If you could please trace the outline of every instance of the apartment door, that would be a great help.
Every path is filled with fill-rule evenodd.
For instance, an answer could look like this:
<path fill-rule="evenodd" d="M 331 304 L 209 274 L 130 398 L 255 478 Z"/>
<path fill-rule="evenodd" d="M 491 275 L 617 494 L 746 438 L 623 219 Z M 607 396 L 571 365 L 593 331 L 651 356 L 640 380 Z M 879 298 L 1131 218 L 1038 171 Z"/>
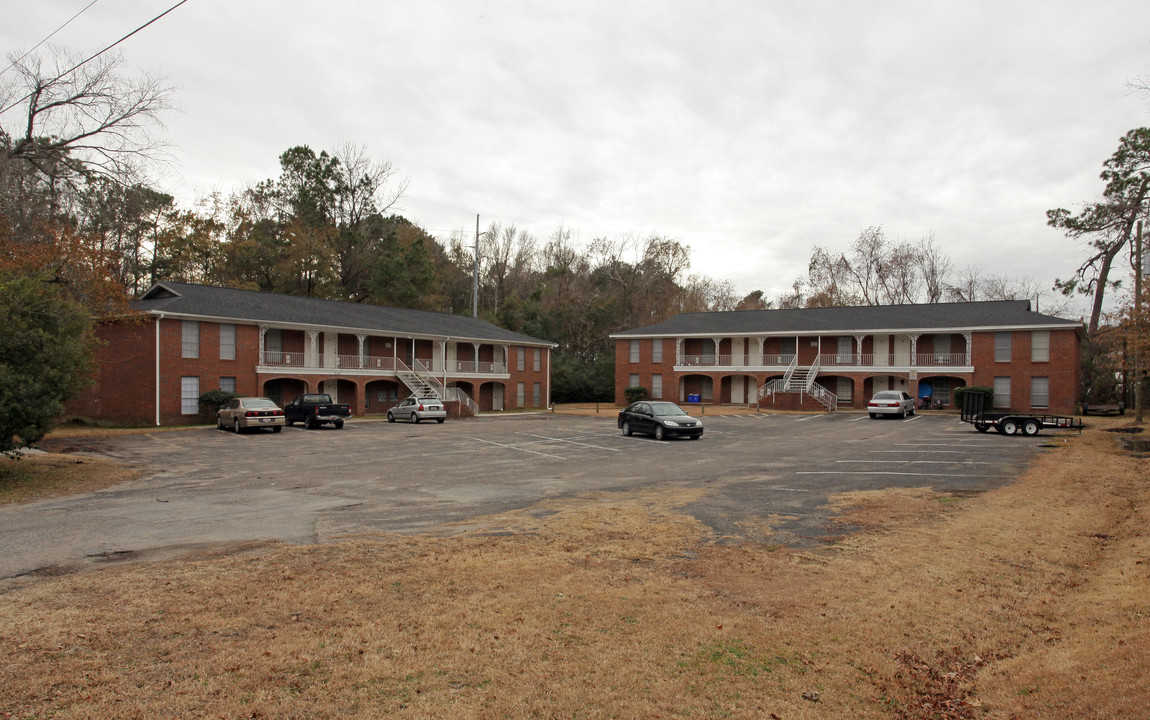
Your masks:
<path fill-rule="evenodd" d="M 890 335 L 874 335 L 873 364 L 876 366 L 885 366 L 889 365 L 890 359 Z"/>

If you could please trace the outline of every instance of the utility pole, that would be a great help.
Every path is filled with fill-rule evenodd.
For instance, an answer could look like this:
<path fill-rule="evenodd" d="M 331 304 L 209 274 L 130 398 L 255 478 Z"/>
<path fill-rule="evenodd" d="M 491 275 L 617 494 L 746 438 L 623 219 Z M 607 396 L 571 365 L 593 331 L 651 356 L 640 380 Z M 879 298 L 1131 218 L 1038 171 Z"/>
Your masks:
<path fill-rule="evenodd" d="M 1143 262 L 1143 223 L 1140 219 L 1137 224 L 1135 262 L 1135 295 L 1134 312 L 1135 394 L 1135 424 L 1142 424 L 1144 419 L 1144 392 L 1142 340 L 1142 318 L 1143 312 L 1142 287 L 1144 267 Z"/>
<path fill-rule="evenodd" d="M 474 256 L 472 312 L 473 317 L 477 317 L 478 297 L 479 259 L 479 227 L 480 217 L 477 213 L 476 222 Z"/>

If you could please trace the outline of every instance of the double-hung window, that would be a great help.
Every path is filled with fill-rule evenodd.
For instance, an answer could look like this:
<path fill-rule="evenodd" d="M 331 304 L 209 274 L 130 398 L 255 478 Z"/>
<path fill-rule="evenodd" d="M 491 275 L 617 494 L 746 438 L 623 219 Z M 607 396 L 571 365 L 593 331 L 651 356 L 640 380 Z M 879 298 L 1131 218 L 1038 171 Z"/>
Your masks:
<path fill-rule="evenodd" d="M 1032 362 L 1049 362 L 1050 358 L 1049 352 L 1050 346 L 1050 333 L 1047 329 L 1046 331 L 1032 331 L 1031 336 L 1031 358 Z"/>
<path fill-rule="evenodd" d="M 996 408 L 1009 408 L 1011 403 L 1011 377 L 995 377 L 993 388 L 994 392 L 993 399 L 993 406 Z"/>
<path fill-rule="evenodd" d="M 663 359 L 663 339 L 652 339 L 652 363 L 662 363 Z"/>
<path fill-rule="evenodd" d="M 236 359 L 236 325 L 229 323 L 223 323 L 219 325 L 220 333 L 220 350 L 219 355 L 221 360 L 232 360 Z"/>
<path fill-rule="evenodd" d="M 1031 377 L 1031 407 L 1036 409 L 1049 408 L 1049 377 Z"/>
<path fill-rule="evenodd" d="M 184 358 L 199 358 L 200 334 L 200 325 L 198 321 L 182 321 L 182 352 L 181 356 Z"/>
<path fill-rule="evenodd" d="M 638 363 L 640 359 L 640 340 L 630 340 L 629 359 L 629 363 Z"/>
<path fill-rule="evenodd" d="M 1011 356 L 1012 333 L 1007 331 L 1005 332 L 996 332 L 994 335 L 994 362 L 1011 362 Z"/>
<path fill-rule="evenodd" d="M 193 415 L 199 413 L 198 400 L 200 395 L 199 386 L 199 376 L 183 376 L 181 379 L 181 413 L 185 415 Z"/>

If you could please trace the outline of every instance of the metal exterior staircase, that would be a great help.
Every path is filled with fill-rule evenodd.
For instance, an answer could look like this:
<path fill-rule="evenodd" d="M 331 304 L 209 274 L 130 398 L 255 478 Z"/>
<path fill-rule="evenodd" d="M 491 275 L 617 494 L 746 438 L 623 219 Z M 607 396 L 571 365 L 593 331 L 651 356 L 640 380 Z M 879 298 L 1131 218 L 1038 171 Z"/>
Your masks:
<path fill-rule="evenodd" d="M 810 397 L 832 412 L 837 408 L 837 396 L 815 381 L 820 368 L 820 361 L 818 357 L 810 367 L 798 367 L 797 355 L 792 362 L 783 378 L 777 378 L 763 385 L 754 395 L 755 404 L 763 398 L 769 398 L 780 393 L 798 393 Z"/>
<path fill-rule="evenodd" d="M 408 368 L 403 362 L 396 359 L 396 375 L 412 392 L 418 398 L 433 398 L 438 400 L 459 402 L 462 407 L 466 407 L 473 415 L 478 415 L 479 410 L 476 402 L 465 392 L 456 387 L 446 388 L 419 359 L 415 359 L 413 368 Z"/>

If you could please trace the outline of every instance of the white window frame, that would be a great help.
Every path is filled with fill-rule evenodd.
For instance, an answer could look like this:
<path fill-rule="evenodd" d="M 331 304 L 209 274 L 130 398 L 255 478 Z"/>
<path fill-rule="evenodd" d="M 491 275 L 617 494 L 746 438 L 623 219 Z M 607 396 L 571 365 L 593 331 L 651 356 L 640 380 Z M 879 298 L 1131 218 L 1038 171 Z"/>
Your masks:
<path fill-rule="evenodd" d="M 525 382 L 517 382 L 516 393 L 517 391 L 517 407 L 521 408 L 525 407 Z"/>
<path fill-rule="evenodd" d="M 628 387 L 640 387 L 640 374 L 633 373 L 629 375 L 628 383 Z"/>
<path fill-rule="evenodd" d="M 525 370 L 525 362 L 526 348 L 522 346 L 517 347 L 517 371 L 521 372 Z"/>
<path fill-rule="evenodd" d="M 1032 408 L 1041 409 L 1045 409 L 1049 407 L 1049 377 L 1031 377 L 1031 390 L 1030 403 Z"/>
<path fill-rule="evenodd" d="M 992 404 L 994 408 L 1009 408 L 1011 401 L 1011 377 L 1007 376 L 994 377 L 994 394 Z"/>
<path fill-rule="evenodd" d="M 198 414 L 199 410 L 198 401 L 200 394 L 199 386 L 200 378 L 197 376 L 181 376 L 181 414 L 186 415 L 193 415 Z"/>
<path fill-rule="evenodd" d="M 542 406 L 542 384 L 534 381 L 532 389 L 532 399 L 533 403 L 532 406 L 537 408 Z"/>
<path fill-rule="evenodd" d="M 1050 330 L 1043 331 L 1031 331 L 1031 362 L 1050 362 Z"/>
<path fill-rule="evenodd" d="M 653 374 L 651 381 L 651 397 L 654 399 L 659 399 L 663 398 L 662 374 Z"/>
<path fill-rule="evenodd" d="M 224 376 L 219 378 L 219 389 L 227 392 L 236 393 L 237 383 L 237 378 L 233 376 Z"/>
<path fill-rule="evenodd" d="M 220 341 L 219 356 L 221 360 L 236 360 L 236 325 L 232 323 L 222 323 L 219 325 L 220 335 Z"/>
<path fill-rule="evenodd" d="M 652 363 L 657 364 L 663 362 L 663 339 L 652 339 Z"/>
<path fill-rule="evenodd" d="M 629 363 L 638 363 L 640 360 L 640 340 L 630 340 L 629 359 Z"/>
<path fill-rule="evenodd" d="M 541 348 L 533 348 L 533 371 L 538 372 L 541 370 Z"/>
<path fill-rule="evenodd" d="M 182 320 L 181 353 L 181 358 L 195 359 L 199 358 L 200 344 L 200 324 L 198 321 Z"/>
<path fill-rule="evenodd" d="M 1012 333 L 1008 331 L 994 332 L 994 362 L 1011 362 L 1011 357 Z"/>

